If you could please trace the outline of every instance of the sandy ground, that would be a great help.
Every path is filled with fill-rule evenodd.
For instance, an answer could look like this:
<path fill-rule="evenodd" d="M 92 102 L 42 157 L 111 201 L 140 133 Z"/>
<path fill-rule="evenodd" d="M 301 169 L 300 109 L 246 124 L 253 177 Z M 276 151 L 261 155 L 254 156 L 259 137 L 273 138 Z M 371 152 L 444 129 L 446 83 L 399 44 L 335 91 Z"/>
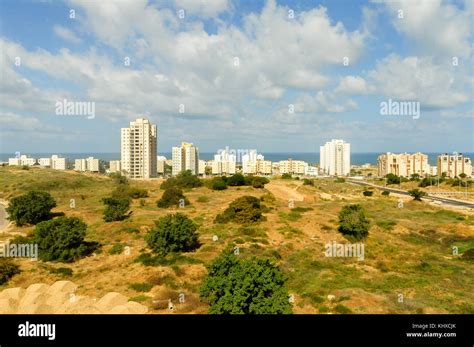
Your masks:
<path fill-rule="evenodd" d="M 5 231 L 8 227 L 10 223 L 7 219 L 8 216 L 4 208 L 8 206 L 8 202 L 6 200 L 0 199 L 0 232 Z"/>
<path fill-rule="evenodd" d="M 264 187 L 268 190 L 278 199 L 289 201 L 289 200 L 300 201 L 304 201 L 305 195 L 298 192 L 297 190 L 299 185 L 292 187 L 286 186 L 286 182 L 282 181 L 273 180 Z"/>

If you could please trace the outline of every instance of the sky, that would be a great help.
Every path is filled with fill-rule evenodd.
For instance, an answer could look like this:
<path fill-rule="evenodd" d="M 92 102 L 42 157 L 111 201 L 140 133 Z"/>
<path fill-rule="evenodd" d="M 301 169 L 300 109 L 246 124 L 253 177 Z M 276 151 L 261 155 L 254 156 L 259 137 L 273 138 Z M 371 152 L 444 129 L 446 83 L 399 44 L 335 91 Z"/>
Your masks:
<path fill-rule="evenodd" d="M 474 0 L 447 1 L 432 0 L 372 1 L 325 0 L 321 1 L 179 0 L 68 0 L 64 1 L 30 0 L 2 0 L 0 4 L 0 153 L 77 152 L 120 152 L 120 129 L 136 118 L 145 117 L 158 126 L 158 152 L 165 153 L 182 141 L 193 142 L 203 152 L 214 152 L 227 146 L 234 149 L 257 149 L 261 152 L 319 152 L 319 146 L 332 139 L 342 139 L 350 143 L 352 152 L 474 152 L 474 100 L 473 19 Z M 85 102 L 94 107 L 94 116 L 75 110 L 74 114 L 58 111 L 58 104 L 66 100 L 72 104 Z M 394 108 L 404 103 L 413 107 L 397 114 Z M 381 111 L 391 101 L 391 113 Z"/>

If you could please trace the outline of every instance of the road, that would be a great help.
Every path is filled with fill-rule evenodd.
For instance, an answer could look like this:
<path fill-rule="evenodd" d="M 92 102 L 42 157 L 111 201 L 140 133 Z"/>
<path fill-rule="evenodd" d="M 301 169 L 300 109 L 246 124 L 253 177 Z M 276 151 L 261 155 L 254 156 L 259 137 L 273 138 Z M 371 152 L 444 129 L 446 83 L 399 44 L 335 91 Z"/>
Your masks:
<path fill-rule="evenodd" d="M 443 204 L 460 207 L 474 208 L 474 203 L 469 202 L 450 199 L 436 196 L 429 195 L 422 198 L 425 199 L 442 202 Z M 410 195 L 407 191 L 399 189 L 382 186 L 377 185 L 362 181 L 351 180 L 347 180 L 347 182 L 363 186 L 368 186 L 376 188 L 382 190 L 386 190 L 390 192 L 408 196 Z"/>

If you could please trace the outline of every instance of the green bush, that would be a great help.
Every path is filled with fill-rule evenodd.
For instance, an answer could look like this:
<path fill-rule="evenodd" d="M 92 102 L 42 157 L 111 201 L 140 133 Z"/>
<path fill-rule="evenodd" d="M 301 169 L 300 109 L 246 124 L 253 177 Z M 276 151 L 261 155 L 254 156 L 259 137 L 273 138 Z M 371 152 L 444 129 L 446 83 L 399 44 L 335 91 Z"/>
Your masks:
<path fill-rule="evenodd" d="M 303 185 L 307 185 L 314 186 L 314 181 L 311 179 L 306 179 L 306 177 L 303 181 Z"/>
<path fill-rule="evenodd" d="M 292 179 L 292 175 L 288 173 L 283 173 L 285 174 L 282 174 L 281 178 L 284 179 Z"/>
<path fill-rule="evenodd" d="M 79 218 L 75 217 L 59 217 L 52 220 L 41 222 L 36 225 L 34 237 L 34 243 L 38 244 L 39 258 L 46 261 L 52 261 L 71 262 L 91 253 L 98 247 L 98 242 L 85 242 L 84 238 L 86 234 L 87 225 Z"/>
<path fill-rule="evenodd" d="M 160 189 L 167 189 L 172 187 L 185 188 L 193 188 L 202 186 L 202 182 L 197 176 L 192 174 L 191 170 L 181 171 L 176 177 L 171 177 L 161 184 Z"/>
<path fill-rule="evenodd" d="M 345 183 L 346 182 L 344 178 L 340 177 L 338 177 L 335 181 L 335 183 Z"/>
<path fill-rule="evenodd" d="M 131 186 L 124 184 L 122 184 L 117 186 L 115 190 L 112 193 L 112 198 L 121 199 L 133 199 L 144 198 L 148 197 L 148 193 L 146 189 L 142 189 L 134 187 L 129 187 Z"/>
<path fill-rule="evenodd" d="M 265 177 L 254 176 L 252 180 L 252 186 L 255 188 L 264 188 L 265 184 L 269 183 L 269 179 Z"/>
<path fill-rule="evenodd" d="M 216 216 L 215 221 L 217 223 L 221 223 L 234 222 L 243 224 L 248 223 L 259 222 L 264 218 L 262 214 L 264 207 L 256 197 L 250 196 L 242 196 L 232 202 L 229 206 L 223 213 Z"/>
<path fill-rule="evenodd" d="M 23 195 L 13 198 L 6 209 L 9 216 L 8 219 L 14 221 L 18 227 L 27 224 L 35 224 L 52 218 L 51 210 L 56 206 L 56 202 L 49 193 L 41 191 L 31 191 Z"/>
<path fill-rule="evenodd" d="M 337 313 L 344 314 L 348 314 L 352 312 L 349 308 L 341 304 L 339 304 L 335 306 L 335 310 Z"/>
<path fill-rule="evenodd" d="M 190 203 L 188 199 L 184 196 L 183 192 L 180 188 L 173 186 L 171 186 L 165 190 L 162 196 L 157 202 L 157 206 L 160 208 L 166 208 L 174 206 L 175 207 L 179 206 L 181 200 L 184 201 L 185 206 L 190 204 Z"/>
<path fill-rule="evenodd" d="M 246 184 L 245 179 L 245 178 L 242 174 L 238 173 L 236 173 L 228 178 L 227 180 L 227 184 L 230 186 L 243 186 Z"/>
<path fill-rule="evenodd" d="M 343 207 L 339 214 L 339 224 L 338 231 L 347 236 L 349 236 L 357 240 L 360 240 L 366 237 L 368 234 L 370 223 L 366 216 L 365 210 L 361 205 L 355 204 L 351 204 Z"/>
<path fill-rule="evenodd" d="M 221 177 L 217 177 L 213 179 L 212 182 L 211 186 L 213 190 L 223 190 L 227 189 L 227 184 Z"/>
<path fill-rule="evenodd" d="M 421 201 L 421 198 L 427 195 L 425 192 L 421 191 L 418 189 L 412 189 L 408 191 L 409 195 L 413 197 L 415 201 Z"/>
<path fill-rule="evenodd" d="M 200 298 L 209 301 L 209 314 L 292 314 L 292 308 L 286 286 L 286 279 L 281 270 L 267 259 L 260 259 L 254 258 L 247 260 L 241 259 L 228 249 L 215 259 L 211 264 L 207 266 L 208 274 L 205 278 L 200 289 Z"/>
<path fill-rule="evenodd" d="M 373 195 L 373 191 L 368 190 L 364 190 L 363 193 L 363 195 L 369 197 Z"/>
<path fill-rule="evenodd" d="M 129 287 L 134 290 L 140 292 L 149 292 L 153 287 L 153 285 L 149 283 L 131 283 Z"/>
<path fill-rule="evenodd" d="M 106 207 L 103 213 L 103 218 L 105 222 L 121 221 L 129 217 L 132 212 L 127 213 L 129 209 L 130 205 L 130 200 L 127 198 L 109 198 L 105 198 L 101 200 L 106 206 Z"/>
<path fill-rule="evenodd" d="M 109 250 L 109 254 L 113 255 L 116 254 L 121 254 L 124 248 L 124 245 L 120 243 L 117 243 L 112 246 L 113 247 Z"/>
<path fill-rule="evenodd" d="M 386 181 L 387 185 L 394 184 L 400 184 L 401 182 L 401 178 L 394 174 L 390 173 L 385 176 L 386 177 Z"/>
<path fill-rule="evenodd" d="M 380 194 L 384 196 L 389 196 L 390 192 L 386 190 L 385 190 Z"/>
<path fill-rule="evenodd" d="M 10 259 L 1 257 L 0 260 L 0 285 L 7 283 L 10 278 L 19 273 L 20 273 L 20 269 L 18 265 L 17 265 Z"/>
<path fill-rule="evenodd" d="M 145 239 L 149 247 L 156 253 L 161 255 L 165 255 L 172 252 L 186 252 L 193 251 L 200 246 L 197 233 L 196 232 L 198 228 L 196 224 L 184 214 L 178 213 L 174 214 L 169 214 L 161 218 L 155 222 L 155 227 L 146 235 Z"/>

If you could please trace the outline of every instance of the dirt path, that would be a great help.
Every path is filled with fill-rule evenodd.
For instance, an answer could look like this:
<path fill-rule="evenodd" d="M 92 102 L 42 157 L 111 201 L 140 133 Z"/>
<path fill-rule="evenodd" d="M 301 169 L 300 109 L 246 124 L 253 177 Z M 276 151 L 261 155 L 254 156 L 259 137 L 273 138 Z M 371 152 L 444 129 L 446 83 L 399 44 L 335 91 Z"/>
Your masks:
<path fill-rule="evenodd" d="M 7 214 L 5 210 L 5 207 L 9 204 L 4 200 L 0 200 L 0 232 L 5 230 L 8 226 L 9 225 L 9 221 L 7 219 Z"/>
<path fill-rule="evenodd" d="M 273 180 L 264 187 L 269 190 L 276 198 L 287 201 L 291 200 L 298 201 L 303 201 L 305 196 L 305 195 L 298 192 L 297 189 L 300 186 L 294 187 L 289 187 L 286 182 Z M 294 184 L 294 180 L 290 183 Z"/>

